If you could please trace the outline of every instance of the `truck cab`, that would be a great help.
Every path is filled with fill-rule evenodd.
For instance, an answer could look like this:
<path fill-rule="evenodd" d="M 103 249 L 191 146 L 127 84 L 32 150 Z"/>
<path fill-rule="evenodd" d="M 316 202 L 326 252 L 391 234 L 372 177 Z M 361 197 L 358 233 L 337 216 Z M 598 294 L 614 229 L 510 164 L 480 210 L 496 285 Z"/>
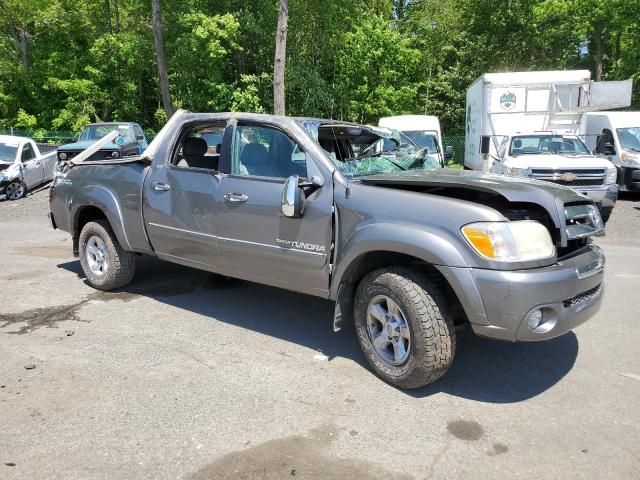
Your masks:
<path fill-rule="evenodd" d="M 550 132 L 535 132 L 533 133 L 521 133 L 503 137 L 498 148 L 497 155 L 493 160 L 491 168 L 492 173 L 523 177 L 546 181 L 569 187 L 593 199 L 600 209 L 604 220 L 608 219 L 617 199 L 618 189 L 616 182 L 616 169 L 611 162 L 593 155 L 578 136 L 567 134 L 557 134 Z"/>
<path fill-rule="evenodd" d="M 586 116 L 584 131 L 587 145 L 594 153 L 607 160 L 617 169 L 617 183 L 621 191 L 640 191 L 640 112 L 589 112 Z"/>
<path fill-rule="evenodd" d="M 427 149 L 428 153 L 437 157 L 443 167 L 445 161 L 453 158 L 454 152 L 452 147 L 448 146 L 443 149 L 442 137 L 440 123 L 438 118 L 434 116 L 422 115 L 402 115 L 400 116 L 384 117 L 379 120 L 379 126 L 398 130 L 408 137 L 421 148 Z"/>

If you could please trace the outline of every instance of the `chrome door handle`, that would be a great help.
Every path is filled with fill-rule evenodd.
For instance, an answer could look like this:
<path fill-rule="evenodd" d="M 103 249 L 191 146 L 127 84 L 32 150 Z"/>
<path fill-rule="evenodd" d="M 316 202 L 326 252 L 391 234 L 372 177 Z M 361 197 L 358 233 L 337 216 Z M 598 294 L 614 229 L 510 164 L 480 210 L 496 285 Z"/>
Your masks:
<path fill-rule="evenodd" d="M 170 190 L 170 186 L 167 184 L 158 182 L 154 182 L 152 183 L 152 187 L 155 191 L 159 191 L 162 192 Z"/>
<path fill-rule="evenodd" d="M 244 194 L 232 193 L 228 193 L 223 196 L 225 201 L 230 202 L 238 203 L 242 202 L 246 202 L 248 200 L 248 196 Z"/>

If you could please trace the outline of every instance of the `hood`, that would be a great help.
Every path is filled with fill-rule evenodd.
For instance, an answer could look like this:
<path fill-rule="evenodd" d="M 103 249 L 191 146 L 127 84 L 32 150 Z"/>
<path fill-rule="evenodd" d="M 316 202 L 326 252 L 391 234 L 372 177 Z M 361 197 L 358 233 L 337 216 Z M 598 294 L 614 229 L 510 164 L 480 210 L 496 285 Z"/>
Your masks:
<path fill-rule="evenodd" d="M 506 163 L 509 167 L 522 168 L 561 169 L 592 168 L 606 168 L 611 163 L 607 160 L 590 154 L 576 155 L 540 154 L 527 154 L 514 157 L 510 157 Z"/>
<path fill-rule="evenodd" d="M 487 193 L 500 196 L 513 203 L 527 203 L 540 205 L 547 211 L 558 229 L 563 233 L 565 222 L 564 208 L 566 204 L 577 203 L 593 203 L 585 196 L 577 193 L 569 188 L 552 184 L 548 182 L 469 171 L 449 169 L 439 169 L 437 170 L 411 170 L 368 176 L 358 180 L 364 184 L 391 188 L 413 188 L 418 187 L 432 188 L 436 194 L 448 189 L 453 190 L 469 190 Z"/>
<path fill-rule="evenodd" d="M 69 144 L 63 145 L 58 148 L 58 151 L 84 151 L 97 141 L 91 140 L 85 140 Z M 111 142 L 100 148 L 102 149 L 119 150 L 121 146 L 118 145 L 112 142 Z"/>

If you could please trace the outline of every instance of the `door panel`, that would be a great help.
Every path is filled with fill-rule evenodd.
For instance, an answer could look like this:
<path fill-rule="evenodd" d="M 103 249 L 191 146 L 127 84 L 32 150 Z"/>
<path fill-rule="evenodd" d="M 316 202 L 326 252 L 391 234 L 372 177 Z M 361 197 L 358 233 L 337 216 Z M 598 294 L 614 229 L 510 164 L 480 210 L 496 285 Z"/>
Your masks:
<path fill-rule="evenodd" d="M 304 214 L 301 218 L 287 218 L 281 212 L 281 198 L 284 181 L 263 179 L 256 177 L 223 176 L 217 191 L 216 200 L 219 207 L 217 218 L 218 246 L 220 251 L 219 266 L 229 270 L 247 274 L 258 281 L 264 281 L 302 292 L 318 294 L 328 289 L 328 269 L 331 241 L 331 212 L 333 199 L 330 185 L 326 185 L 306 199 Z M 243 202 L 232 202 L 223 198 L 227 193 L 244 195 L 248 198 Z"/>
<path fill-rule="evenodd" d="M 204 172 L 165 167 L 152 171 L 145 182 L 145 199 L 144 214 L 151 243 L 159 258 L 163 256 L 188 260 L 197 264 L 214 265 L 217 245 L 215 222 L 216 211 L 215 194 L 219 186 L 219 178 L 212 172 Z"/>
<path fill-rule="evenodd" d="M 44 179 L 44 166 L 42 160 L 35 157 L 35 151 L 33 147 L 30 143 L 25 143 L 21 152 L 22 170 L 23 177 L 28 189 L 30 189 L 41 184 Z"/>

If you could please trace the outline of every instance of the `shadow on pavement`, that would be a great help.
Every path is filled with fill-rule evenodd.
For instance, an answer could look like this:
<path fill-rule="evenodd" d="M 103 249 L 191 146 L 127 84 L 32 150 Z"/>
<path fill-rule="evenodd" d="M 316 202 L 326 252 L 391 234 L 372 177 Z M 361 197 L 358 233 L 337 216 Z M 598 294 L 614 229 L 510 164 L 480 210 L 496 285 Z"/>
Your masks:
<path fill-rule="evenodd" d="M 307 347 L 320 352 L 332 359 L 336 357 L 348 358 L 364 368 L 369 368 L 361 352 L 352 327 L 335 334 L 332 330 L 333 303 L 323 299 L 224 277 L 164 262 L 148 257 L 140 257 L 136 274 L 132 283 L 122 291 L 92 294 L 97 301 L 128 300 L 142 296 L 219 321 Z M 426 397 L 440 392 L 478 401 L 492 403 L 510 403 L 522 401 L 542 393 L 563 378 L 574 365 L 579 350 L 577 337 L 572 333 L 553 340 L 537 343 L 510 343 L 481 339 L 468 330 L 459 335 L 456 357 L 451 370 L 439 382 L 416 390 L 403 392 L 417 398 Z M 58 264 L 58 267 L 84 278 L 79 261 Z"/>

